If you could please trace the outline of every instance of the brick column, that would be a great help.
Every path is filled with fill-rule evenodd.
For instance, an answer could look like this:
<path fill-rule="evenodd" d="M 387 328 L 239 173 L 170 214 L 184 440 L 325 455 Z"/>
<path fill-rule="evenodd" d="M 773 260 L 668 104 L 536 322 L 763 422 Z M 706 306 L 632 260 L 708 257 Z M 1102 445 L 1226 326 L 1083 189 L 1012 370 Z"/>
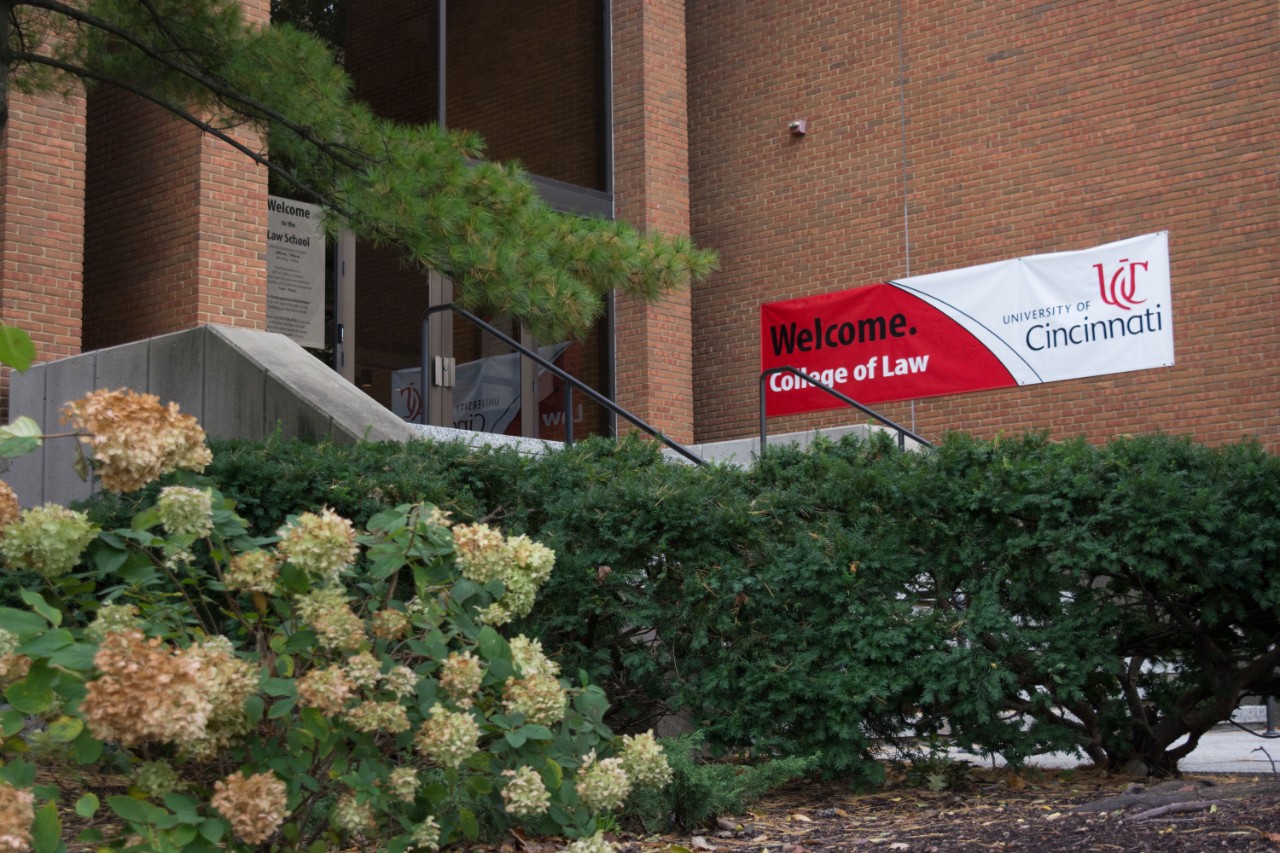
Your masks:
<path fill-rule="evenodd" d="M 615 201 L 617 217 L 643 230 L 686 235 L 689 230 L 688 152 L 684 0 L 613 0 Z M 624 297 L 618 298 L 616 314 L 616 369 L 618 402 L 680 442 L 693 441 L 692 352 L 690 293 L 686 290 L 671 294 L 655 305 Z"/>
<path fill-rule="evenodd" d="M 26 94 L 9 91 L 10 114 L 0 145 L 0 321 L 21 327 L 32 335 L 40 362 L 78 354 L 81 346 L 81 300 L 84 220 L 83 216 L 85 148 L 85 98 L 52 94 Z"/>
<path fill-rule="evenodd" d="M 265 328 L 266 283 L 265 262 L 267 172 L 246 155 L 158 107 L 119 90 L 104 87 L 90 96 L 87 213 L 85 263 L 85 348 L 97 349 L 212 323 L 257 329 Z M 254 150 L 265 149 L 259 133 L 252 126 L 233 129 L 230 135 Z M 267 21 L 267 0 L 244 3 L 247 19 L 254 24 Z"/>

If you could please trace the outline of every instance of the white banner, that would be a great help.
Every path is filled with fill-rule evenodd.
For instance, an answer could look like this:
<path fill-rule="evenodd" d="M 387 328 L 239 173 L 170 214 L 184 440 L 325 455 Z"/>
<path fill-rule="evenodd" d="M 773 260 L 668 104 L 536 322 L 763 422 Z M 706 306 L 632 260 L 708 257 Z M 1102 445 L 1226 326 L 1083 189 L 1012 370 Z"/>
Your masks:
<path fill-rule="evenodd" d="M 267 268 L 267 331 L 284 334 L 302 346 L 320 349 L 325 346 L 325 242 L 321 225 L 323 209 L 317 206 L 269 195 L 268 200 Z"/>
<path fill-rule="evenodd" d="M 1174 350 L 1168 232 L 1159 232 L 1084 250 L 1040 255 L 889 282 L 929 303 L 977 338 L 1005 366 L 1018 386 L 1174 365 Z"/>
<path fill-rule="evenodd" d="M 458 429 L 504 434 L 520 412 L 521 398 L 519 375 L 519 354 L 514 352 L 480 359 L 456 365 L 454 376 L 452 426 Z M 392 409 L 394 413 L 414 423 L 421 416 L 420 369 L 415 367 L 394 371 L 392 375 Z M 554 363 L 569 346 L 567 342 L 540 347 L 538 353 Z M 538 381 L 540 399 L 550 393 L 550 384 Z M 540 366 L 537 370 L 537 379 L 552 378 Z"/>

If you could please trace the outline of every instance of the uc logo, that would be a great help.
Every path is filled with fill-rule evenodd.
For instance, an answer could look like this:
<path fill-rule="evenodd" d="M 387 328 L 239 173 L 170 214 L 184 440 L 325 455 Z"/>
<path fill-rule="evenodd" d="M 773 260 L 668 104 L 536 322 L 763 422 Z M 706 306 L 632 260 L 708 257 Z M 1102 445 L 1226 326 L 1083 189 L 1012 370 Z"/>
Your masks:
<path fill-rule="evenodd" d="M 1103 264 L 1094 264 L 1093 268 L 1097 274 L 1100 296 L 1104 303 L 1126 310 L 1131 310 L 1134 305 L 1142 303 L 1147 300 L 1136 298 L 1137 282 L 1137 270 L 1148 271 L 1148 261 L 1131 261 L 1121 258 L 1115 271 L 1108 277 Z"/>

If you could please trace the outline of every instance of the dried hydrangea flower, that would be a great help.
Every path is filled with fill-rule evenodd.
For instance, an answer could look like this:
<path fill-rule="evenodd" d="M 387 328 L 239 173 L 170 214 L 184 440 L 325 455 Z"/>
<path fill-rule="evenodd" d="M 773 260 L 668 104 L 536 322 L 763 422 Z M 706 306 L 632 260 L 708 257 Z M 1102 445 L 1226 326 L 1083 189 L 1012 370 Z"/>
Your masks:
<path fill-rule="evenodd" d="M 230 824 L 235 835 L 245 843 L 255 845 L 267 840 L 280 826 L 288 815 L 286 784 L 272 772 L 265 772 L 246 777 L 238 771 L 215 784 L 215 793 L 210 803 Z"/>
<path fill-rule="evenodd" d="M 633 785 L 638 788 L 659 788 L 671 782 L 672 778 L 672 771 L 661 745 L 657 743 L 652 730 L 648 732 L 633 736 L 623 736 L 621 757 L 624 768 Z"/>
<path fill-rule="evenodd" d="M 603 837 L 603 830 L 599 830 L 593 836 L 576 840 L 564 849 L 561 853 L 617 853 L 618 848 Z"/>
<path fill-rule="evenodd" d="M 21 644 L 20 638 L 15 634 L 0 627 L 0 688 L 6 687 L 12 683 L 25 678 L 30 669 L 32 661 L 28 656 L 16 654 L 16 650 Z"/>
<path fill-rule="evenodd" d="M 434 853 L 439 850 L 440 834 L 440 826 L 434 817 L 428 816 L 410 832 L 410 850 L 417 851 L 427 851 L 427 853 Z"/>
<path fill-rule="evenodd" d="M 399 699 L 403 699 L 415 693 L 420 677 L 414 670 L 406 666 L 401 665 L 394 667 L 381 678 L 381 688 L 395 695 Z"/>
<path fill-rule="evenodd" d="M 485 524 L 479 523 L 468 525 L 459 525 L 452 528 L 456 562 L 464 578 L 482 585 L 494 580 L 500 580 L 510 561 L 505 540 L 501 533 Z"/>
<path fill-rule="evenodd" d="M 517 817 L 530 817 L 542 814 L 549 809 L 552 794 L 546 787 L 537 771 L 528 766 L 523 766 L 518 770 L 504 770 L 502 775 L 510 780 L 500 791 L 506 812 Z"/>
<path fill-rule="evenodd" d="M 430 716 L 420 727 L 415 736 L 414 745 L 419 753 L 440 766 L 458 768 L 478 750 L 479 728 L 474 719 L 467 713 L 449 711 L 437 702 L 430 710 Z"/>
<path fill-rule="evenodd" d="M 168 533 L 176 536 L 191 535 L 201 538 L 209 535 L 213 530 L 212 507 L 212 495 L 210 490 L 178 486 L 170 486 L 162 489 L 157 499 L 156 510 L 162 524 Z"/>
<path fill-rule="evenodd" d="M 405 710 L 398 702 L 381 702 L 367 699 L 345 713 L 345 719 L 356 730 L 366 733 L 384 732 L 394 734 L 409 730 L 411 725 Z"/>
<path fill-rule="evenodd" d="M 450 653 L 442 665 L 439 680 L 440 687 L 459 707 L 470 708 L 473 703 L 473 697 L 479 690 L 486 671 L 481 660 L 468 651 Z"/>
<path fill-rule="evenodd" d="M 315 708 L 327 717 L 334 717 L 342 712 L 348 699 L 353 695 L 354 686 L 343 668 L 335 665 L 326 668 L 310 670 L 297 682 L 299 701 L 305 707 Z"/>
<path fill-rule="evenodd" d="M 110 634 L 101 643 L 93 661 L 101 674 L 87 684 L 87 694 L 81 706 L 81 713 L 92 734 L 99 739 L 117 741 L 126 746 L 150 741 L 170 742 L 182 746 L 197 743 L 204 735 L 212 707 L 202 683 L 199 660 L 187 653 L 162 646 L 158 639 L 148 640 L 137 630 Z"/>
<path fill-rule="evenodd" d="M 523 713 L 527 722 L 547 726 L 553 725 L 563 719 L 566 708 L 566 695 L 556 678 L 544 675 L 537 675 L 521 679 L 510 679 L 504 684 L 503 697 L 503 708 L 507 714 Z"/>
<path fill-rule="evenodd" d="M 540 640 L 530 639 L 522 635 L 518 635 L 509 641 L 513 661 L 516 666 L 518 673 L 525 677 L 540 675 L 558 677 L 560 673 L 560 666 L 545 655 Z"/>
<path fill-rule="evenodd" d="M 391 799 L 410 804 L 416 797 L 422 784 L 417 771 L 410 767 L 397 767 L 388 775 L 384 788 Z"/>
<path fill-rule="evenodd" d="M 252 662 L 238 658 L 234 653 L 234 647 L 228 638 L 215 636 L 189 649 L 187 654 L 199 663 L 201 687 L 211 706 L 204 735 L 198 741 L 186 745 L 185 753 L 206 760 L 247 734 L 251 727 L 246 710 L 246 703 L 257 690 L 260 680 L 260 671 Z"/>
<path fill-rule="evenodd" d="M 411 625 L 409 617 L 406 613 L 392 609 L 384 609 L 377 611 L 371 621 L 372 634 L 377 638 L 390 641 L 399 640 L 407 634 Z"/>
<path fill-rule="evenodd" d="M 326 507 L 320 514 L 304 513 L 277 532 L 281 539 L 276 547 L 286 559 L 326 586 L 338 584 L 341 572 L 354 562 L 359 554 L 353 523 Z"/>
<path fill-rule="evenodd" d="M 367 641 L 363 622 L 352 610 L 342 589 L 338 587 L 324 587 L 294 598 L 295 607 L 302 621 L 316 632 L 319 644 L 326 649 L 354 651 L 364 646 Z"/>
<path fill-rule="evenodd" d="M 621 807 L 631 789 L 631 784 L 620 758 L 614 757 L 597 761 L 594 749 L 586 756 L 577 776 L 576 789 L 581 802 L 589 811 L 614 811 Z"/>
<path fill-rule="evenodd" d="M 94 619 L 85 629 L 85 636 L 100 643 L 108 634 L 133 630 L 140 627 L 139 612 L 137 605 L 107 603 L 101 605 L 95 615 Z"/>
<path fill-rule="evenodd" d="M 21 507 L 15 492 L 6 482 L 0 480 L 0 531 L 9 525 L 18 521 L 20 517 Z"/>
<path fill-rule="evenodd" d="M 538 589 L 549 577 L 554 564 L 554 552 L 524 536 L 504 539 L 499 532 L 483 524 L 458 525 L 452 529 L 456 560 L 463 577 L 482 585 L 496 580 L 503 583 L 505 591 L 499 600 L 479 610 L 477 618 L 484 624 L 501 625 L 528 614 L 534 603 Z"/>
<path fill-rule="evenodd" d="M 133 771 L 133 784 L 150 798 L 159 799 L 182 788 L 182 783 L 178 773 L 168 761 L 142 761 Z"/>
<path fill-rule="evenodd" d="M 427 504 L 422 507 L 426 509 L 426 514 L 422 519 L 427 525 L 450 528 L 453 523 L 450 518 L 452 513 L 441 509 L 434 505 Z"/>
<path fill-rule="evenodd" d="M 22 511 L 19 521 L 7 527 L 0 542 L 0 552 L 11 569 L 30 569 L 47 578 L 55 578 L 68 572 L 76 565 L 82 552 L 101 530 L 83 513 L 50 503 L 42 506 Z"/>
<path fill-rule="evenodd" d="M 17 788 L 8 782 L 0 781 L 0 853 L 23 853 L 30 850 L 33 841 L 32 828 L 35 819 L 34 798 L 32 791 Z"/>
<path fill-rule="evenodd" d="M 64 406 L 62 421 L 87 434 L 81 440 L 89 445 L 94 461 L 94 468 L 105 490 L 122 493 L 134 491 L 163 476 L 177 470 L 203 471 L 213 458 L 205 443 L 205 434 L 192 416 L 180 414 L 176 404 L 161 405 L 157 396 L 124 390 L 98 390 Z"/>
<path fill-rule="evenodd" d="M 358 687 L 372 688 L 380 678 L 381 672 L 381 663 L 377 658 L 367 652 L 363 652 L 348 657 L 344 664 L 344 668 L 352 683 Z"/>
<path fill-rule="evenodd" d="M 371 834 L 376 828 L 376 816 L 372 806 L 366 803 L 361 803 L 353 792 L 346 792 L 333 807 L 330 814 L 330 821 L 333 826 L 345 834 L 356 836 Z"/>
<path fill-rule="evenodd" d="M 252 550 L 233 556 L 225 575 L 225 584 L 231 592 L 258 592 L 266 594 L 273 592 L 278 574 L 278 560 L 273 553 L 263 550 Z"/>

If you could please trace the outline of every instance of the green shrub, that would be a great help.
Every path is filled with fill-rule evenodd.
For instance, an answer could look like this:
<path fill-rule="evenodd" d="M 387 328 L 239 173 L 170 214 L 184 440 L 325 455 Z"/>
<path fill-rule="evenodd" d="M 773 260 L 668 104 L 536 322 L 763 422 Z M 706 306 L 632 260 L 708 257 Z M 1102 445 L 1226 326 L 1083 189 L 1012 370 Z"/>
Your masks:
<path fill-rule="evenodd" d="M 647 789 L 635 795 L 622 815 L 624 821 L 647 833 L 686 832 L 707 826 L 715 817 L 723 815 L 740 815 L 771 790 L 803 776 L 814 769 L 818 763 L 816 757 L 787 757 L 753 763 L 704 762 L 699 759 L 705 739 L 699 732 L 661 741 L 673 772 L 672 783 L 662 789 Z"/>
<path fill-rule="evenodd" d="M 642 730 L 675 709 L 693 718 L 713 752 L 735 751 L 758 757 L 819 755 L 823 772 L 873 784 L 881 778 L 878 747 L 901 738 L 945 736 L 977 753 L 998 753 L 1014 763 L 1050 749 L 1073 749 L 1116 768 L 1140 761 L 1164 773 L 1245 695 L 1275 693 L 1280 629 L 1280 462 L 1253 444 L 1209 448 L 1168 436 L 1123 437 L 1102 447 L 1035 436 L 984 442 L 955 434 L 931 452 L 902 454 L 888 440 L 820 443 L 806 450 L 774 447 L 750 470 L 670 464 L 648 442 L 592 440 L 542 457 L 441 445 L 339 447 L 280 443 L 219 445 L 210 476 L 255 519 L 252 532 L 265 535 L 290 506 L 334 506 L 360 520 L 384 500 L 437 502 L 463 521 L 497 517 L 508 532 L 528 534 L 556 549 L 559 565 L 536 610 L 516 626 L 614 697 L 609 720 L 620 731 Z"/>

